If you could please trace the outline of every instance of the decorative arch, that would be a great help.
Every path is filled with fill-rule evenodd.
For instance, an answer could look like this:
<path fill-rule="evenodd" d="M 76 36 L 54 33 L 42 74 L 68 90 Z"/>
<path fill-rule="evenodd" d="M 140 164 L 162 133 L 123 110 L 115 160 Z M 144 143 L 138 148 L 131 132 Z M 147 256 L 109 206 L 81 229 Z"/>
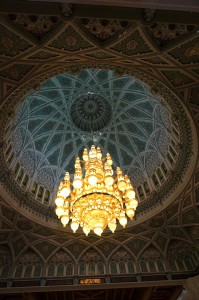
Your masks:
<path fill-rule="evenodd" d="M 14 268 L 13 271 L 13 277 L 21 278 L 25 277 L 28 278 L 37 277 L 37 278 L 41 277 L 42 272 L 43 268 L 43 262 L 38 253 L 30 248 L 28 248 L 21 254 L 20 255 L 15 262 Z"/>
<path fill-rule="evenodd" d="M 93 248 L 89 248 L 83 253 L 79 259 L 78 264 L 79 265 L 78 272 L 79 275 L 101 275 L 105 274 L 105 262 L 101 254 L 97 250 Z"/>
<path fill-rule="evenodd" d="M 70 276 L 74 275 L 74 262 L 72 258 L 65 250 L 61 249 L 59 249 L 59 250 L 52 254 L 52 256 L 48 259 L 47 263 L 46 272 L 46 276 L 51 277 L 61 277 Z"/>
<path fill-rule="evenodd" d="M 165 258 L 161 252 L 153 245 L 146 246 L 148 247 L 144 249 L 139 257 L 139 264 L 140 270 L 142 273 L 146 273 L 150 272 L 151 273 L 164 272 L 166 271 Z"/>
<path fill-rule="evenodd" d="M 11 264 L 12 262 L 10 250 L 8 246 L 0 246 L 0 278 L 7 278 L 10 272 L 11 268 Z"/>
<path fill-rule="evenodd" d="M 135 273 L 136 271 L 136 267 L 134 258 L 132 256 L 125 248 L 121 247 L 118 249 L 116 249 L 116 250 L 109 259 L 109 272 L 112 274 L 118 274 Z"/>
<path fill-rule="evenodd" d="M 167 257 L 169 265 L 170 270 L 176 272 L 194 271 L 197 267 L 198 263 L 198 256 L 195 247 L 191 244 L 182 240 L 171 240 L 168 246 L 167 251 Z"/>

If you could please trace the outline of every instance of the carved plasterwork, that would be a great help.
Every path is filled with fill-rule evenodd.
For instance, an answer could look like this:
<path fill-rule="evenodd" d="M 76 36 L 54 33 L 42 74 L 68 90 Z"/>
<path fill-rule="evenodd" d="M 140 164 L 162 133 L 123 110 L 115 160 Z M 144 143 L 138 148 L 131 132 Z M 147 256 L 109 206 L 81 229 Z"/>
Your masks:
<path fill-rule="evenodd" d="M 63 250 L 59 250 L 55 255 L 54 254 L 52 258 L 51 256 L 50 263 L 57 264 L 61 263 L 65 263 L 65 264 L 72 261 L 71 257 L 64 251 Z"/>
<path fill-rule="evenodd" d="M 40 259 L 39 259 L 38 255 L 31 250 L 30 249 L 28 250 L 19 257 L 18 261 L 19 265 L 20 263 L 23 264 L 30 264 L 28 263 L 35 264 L 40 263 Z"/>

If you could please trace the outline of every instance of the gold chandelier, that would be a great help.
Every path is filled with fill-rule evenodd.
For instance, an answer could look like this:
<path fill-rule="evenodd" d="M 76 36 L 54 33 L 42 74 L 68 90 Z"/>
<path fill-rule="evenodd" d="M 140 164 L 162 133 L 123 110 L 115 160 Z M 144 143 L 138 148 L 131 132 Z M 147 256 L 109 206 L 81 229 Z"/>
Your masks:
<path fill-rule="evenodd" d="M 131 220 L 134 217 L 138 202 L 135 196 L 135 192 L 128 176 L 123 174 L 119 167 L 116 168 L 116 178 L 113 177 L 112 159 L 109 153 L 107 153 L 106 157 L 102 158 L 102 153 L 100 148 L 93 145 L 89 152 L 85 147 L 81 161 L 79 157 L 77 157 L 74 165 L 75 169 L 74 178 L 71 185 L 70 176 L 68 172 L 65 173 L 64 180 L 60 183 L 55 201 L 56 207 L 56 214 L 65 228 L 65 226 L 71 219 L 70 226 L 74 233 L 81 226 L 87 236 L 92 229 L 99 237 L 107 226 L 114 233 L 117 226 L 117 219 L 124 228 L 127 223 L 127 219 L 126 214 Z"/>

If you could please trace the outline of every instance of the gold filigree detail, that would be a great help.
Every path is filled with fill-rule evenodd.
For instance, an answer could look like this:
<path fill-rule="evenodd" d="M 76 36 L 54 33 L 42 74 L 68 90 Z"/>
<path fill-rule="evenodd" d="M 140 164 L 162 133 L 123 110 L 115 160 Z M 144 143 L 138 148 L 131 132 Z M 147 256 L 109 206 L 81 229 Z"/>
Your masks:
<path fill-rule="evenodd" d="M 90 279 L 80 279 L 80 284 L 98 284 L 103 283 L 103 280 L 99 278 L 92 278 Z"/>

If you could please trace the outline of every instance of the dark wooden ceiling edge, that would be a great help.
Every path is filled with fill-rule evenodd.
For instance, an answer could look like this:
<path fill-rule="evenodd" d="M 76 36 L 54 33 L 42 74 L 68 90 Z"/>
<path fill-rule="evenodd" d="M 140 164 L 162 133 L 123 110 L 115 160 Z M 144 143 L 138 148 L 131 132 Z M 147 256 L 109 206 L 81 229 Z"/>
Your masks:
<path fill-rule="evenodd" d="M 105 300 L 111 299 L 118 300 L 122 300 L 127 299 L 125 300 L 139 299 L 148 300 L 150 299 L 163 300 L 167 299 L 172 300 L 176 299 L 182 292 L 184 288 L 181 286 L 156 287 L 155 287 L 136 288 L 108 290 L 102 290 L 100 289 L 96 290 L 92 290 L 88 289 L 84 291 L 48 291 L 44 293 L 40 292 L 29 292 L 10 294 L 9 293 L 3 296 L 3 299 L 0 295 L 0 300 L 29 300 L 56 299 L 58 300 L 63 299 L 84 300 L 82 299 Z"/>
<path fill-rule="evenodd" d="M 183 286 L 185 283 L 187 279 L 179 279 L 177 280 L 162 280 L 156 281 L 134 282 L 129 282 L 113 283 L 95 284 L 89 285 L 89 289 L 92 290 L 97 290 L 118 289 L 122 288 L 123 289 L 132 288 L 153 287 L 154 285 L 157 287 L 164 287 L 179 286 Z M 77 290 L 81 291 L 88 290 L 88 285 L 82 285 L 78 284 L 80 285 L 71 285 L 43 286 L 39 286 L 17 287 L 10 287 L 0 288 L 0 294 L 8 293 L 13 294 L 19 292 L 31 292 L 64 291 L 70 291 Z"/>
<path fill-rule="evenodd" d="M 117 19 L 121 20 L 138 21 L 145 23 L 143 16 L 143 8 L 131 7 L 108 6 L 98 5 L 93 5 L 73 4 L 72 13 L 71 17 L 89 17 L 96 18 Z M 20 0 L 11 0 L 9 1 L 0 1 L 0 14 L 13 14 L 20 13 L 34 15 L 34 14 L 39 15 L 58 16 L 62 16 L 62 14 L 59 3 L 45 2 L 23 1 L 23 5 Z M 178 23 L 187 24 L 199 24 L 199 12 L 195 11 L 194 12 L 186 11 L 156 10 L 154 17 L 151 22 L 146 23 L 147 26 L 151 23 L 158 22 Z"/>

